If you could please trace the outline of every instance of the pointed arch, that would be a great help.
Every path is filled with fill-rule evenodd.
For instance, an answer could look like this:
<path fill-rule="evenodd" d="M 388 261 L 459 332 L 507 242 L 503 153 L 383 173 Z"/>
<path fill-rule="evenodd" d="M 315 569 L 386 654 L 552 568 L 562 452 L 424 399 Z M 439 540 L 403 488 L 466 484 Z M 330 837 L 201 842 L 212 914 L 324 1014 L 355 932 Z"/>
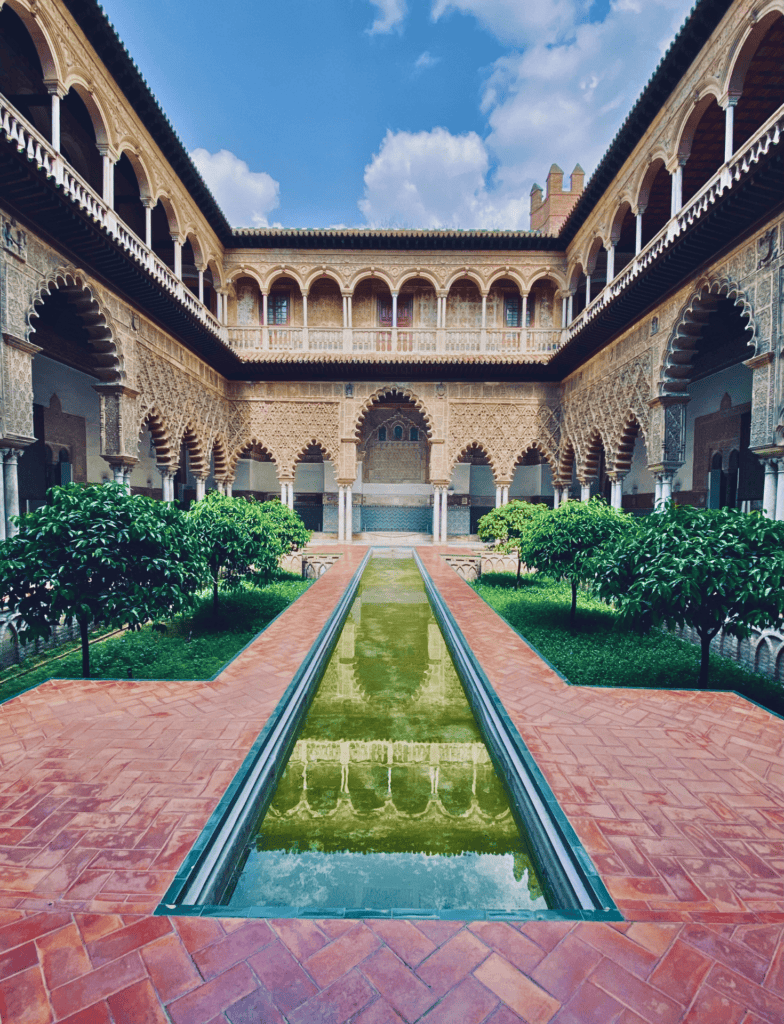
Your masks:
<path fill-rule="evenodd" d="M 746 322 L 747 344 L 755 350 L 749 353 L 749 358 L 756 353 L 756 326 L 753 309 L 741 287 L 729 278 L 722 278 L 703 282 L 696 290 L 682 309 L 669 337 L 659 376 L 659 393 L 663 396 L 686 394 L 696 343 L 702 331 L 704 321 L 722 299 L 732 299 Z"/>
<path fill-rule="evenodd" d="M 49 275 L 44 284 L 37 289 L 27 310 L 28 340 L 34 341 L 35 325 L 33 321 L 39 317 L 36 307 L 44 305 L 47 297 L 56 292 L 61 292 L 73 306 L 86 331 L 93 355 L 95 376 L 107 383 L 119 383 L 125 379 L 124 361 L 120 345 L 111 325 L 111 316 L 103 307 L 91 288 L 87 285 L 81 272 L 73 268 L 65 267 L 58 269 Z"/>
<path fill-rule="evenodd" d="M 383 397 L 396 395 L 411 402 L 422 415 L 427 429 L 428 439 L 432 440 L 435 434 L 435 430 L 431 415 L 423 399 L 409 388 L 401 388 L 393 384 L 389 384 L 376 389 L 363 403 L 357 415 L 352 434 L 360 441 L 362 437 L 362 430 L 365 418 L 371 407 L 377 404 Z"/>

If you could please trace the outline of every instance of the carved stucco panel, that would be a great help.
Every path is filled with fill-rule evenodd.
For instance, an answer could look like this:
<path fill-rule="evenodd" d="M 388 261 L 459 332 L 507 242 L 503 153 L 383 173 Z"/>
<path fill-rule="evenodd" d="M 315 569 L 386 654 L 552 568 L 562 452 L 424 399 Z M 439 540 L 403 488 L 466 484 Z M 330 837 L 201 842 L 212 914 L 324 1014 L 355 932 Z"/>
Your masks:
<path fill-rule="evenodd" d="M 5 398 L 4 407 L 4 432 L 6 436 L 13 435 L 26 438 L 34 438 L 33 417 L 32 361 L 30 352 L 23 351 L 11 344 L 5 343 L 3 347 L 3 389 Z"/>

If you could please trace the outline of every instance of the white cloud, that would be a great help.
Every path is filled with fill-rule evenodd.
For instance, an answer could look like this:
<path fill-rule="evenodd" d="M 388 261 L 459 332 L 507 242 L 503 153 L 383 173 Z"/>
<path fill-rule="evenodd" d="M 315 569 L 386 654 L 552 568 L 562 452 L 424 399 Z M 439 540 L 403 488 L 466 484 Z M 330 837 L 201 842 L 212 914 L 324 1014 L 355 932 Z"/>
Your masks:
<path fill-rule="evenodd" d="M 223 149 L 214 154 L 203 148 L 198 148 L 190 154 L 193 161 L 221 207 L 231 225 L 239 227 L 267 227 L 269 213 L 279 206 L 279 184 L 268 173 L 251 171 L 247 163 L 228 150 Z"/>
<path fill-rule="evenodd" d="M 530 187 L 535 179 L 542 184 L 553 161 L 568 174 L 578 161 L 590 176 L 689 10 L 691 0 L 614 0 L 602 21 L 586 21 L 592 0 L 544 0 L 538 5 L 512 0 L 432 0 L 431 14 L 434 21 L 454 12 L 470 15 L 504 42 L 522 48 L 497 60 L 488 72 L 479 106 L 488 121 L 484 139 L 474 132 L 455 136 L 443 128 L 417 133 L 389 131 L 365 171 L 365 195 L 358 205 L 370 224 L 387 226 L 430 227 L 441 226 L 527 228 Z"/>
<path fill-rule="evenodd" d="M 369 35 L 389 33 L 394 29 L 402 32 L 402 23 L 407 12 L 406 0 L 369 0 L 378 10 L 378 14 L 372 25 L 367 31 Z"/>
<path fill-rule="evenodd" d="M 603 21 L 578 24 L 571 39 L 555 45 L 548 39 L 535 43 L 524 51 L 497 60 L 486 82 L 482 102 L 490 130 L 485 142 L 498 165 L 497 178 L 500 183 L 523 182 L 544 178 L 551 163 L 558 162 L 567 173 L 578 161 L 590 175 L 634 103 L 688 10 L 690 0 L 648 0 L 643 7 L 634 0 L 615 0 Z"/>
<path fill-rule="evenodd" d="M 522 227 L 527 214 L 527 205 L 518 196 L 497 191 L 491 194 L 486 186 L 489 161 L 486 145 L 474 131 L 458 136 L 439 127 L 417 133 L 388 131 L 379 149 L 365 169 L 365 195 L 358 205 L 368 224 L 375 227 L 409 227 L 426 228 L 449 227 Z"/>
<path fill-rule="evenodd" d="M 586 16 L 593 0 L 538 0 L 532 3 L 521 0 L 432 0 L 431 17 L 434 22 L 453 12 L 474 16 L 482 27 L 494 35 L 502 42 L 517 46 L 523 46 L 543 38 L 553 42 L 572 36 L 577 22 Z"/>
<path fill-rule="evenodd" d="M 436 65 L 441 61 L 441 57 L 435 57 L 428 51 L 424 51 L 417 59 L 414 64 L 415 72 L 423 71 Z"/>

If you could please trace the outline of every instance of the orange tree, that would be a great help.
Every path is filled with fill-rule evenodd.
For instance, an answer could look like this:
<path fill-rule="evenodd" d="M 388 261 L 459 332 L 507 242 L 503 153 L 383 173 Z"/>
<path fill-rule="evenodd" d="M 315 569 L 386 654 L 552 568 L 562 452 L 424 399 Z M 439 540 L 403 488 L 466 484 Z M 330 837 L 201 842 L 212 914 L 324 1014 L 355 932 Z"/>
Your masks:
<path fill-rule="evenodd" d="M 545 505 L 515 500 L 493 510 L 480 518 L 478 525 L 478 535 L 481 540 L 487 542 L 495 541 L 497 550 L 507 553 L 515 552 L 517 556 L 517 576 L 515 586 L 519 586 L 521 568 L 525 558 L 522 553 L 529 538 L 543 515 L 547 515 L 548 509 Z"/>
<path fill-rule="evenodd" d="M 189 606 L 205 579 L 205 565 L 199 542 L 186 515 L 172 505 L 140 496 L 130 496 L 123 487 L 113 484 L 86 486 L 75 484 L 49 489 L 47 504 L 18 518 L 19 533 L 0 545 L 0 590 L 7 608 L 20 614 L 19 636 L 22 642 L 47 635 L 62 619 L 79 623 L 83 676 L 90 677 L 88 632 L 90 624 L 113 626 L 134 625 L 166 617 Z"/>
<path fill-rule="evenodd" d="M 565 579 L 570 583 L 572 595 L 570 615 L 570 628 L 574 629 L 576 617 L 577 587 L 579 583 L 591 581 L 607 550 L 619 536 L 626 532 L 633 533 L 635 521 L 627 513 L 609 506 L 601 498 L 595 497 L 590 502 L 567 501 L 554 510 L 549 510 L 536 524 L 522 551 L 526 564 L 552 577 Z"/>
<path fill-rule="evenodd" d="M 641 520 L 636 531 L 622 536 L 608 553 L 597 573 L 596 590 L 602 598 L 613 602 L 622 616 L 633 623 L 647 617 L 654 624 L 689 625 L 699 636 L 701 653 L 699 687 L 708 686 L 710 643 L 720 630 L 740 638 L 748 637 L 752 627 L 764 628 L 778 624 L 784 611 L 784 524 L 755 513 L 743 513 L 736 508 L 707 509 L 669 504 Z"/>

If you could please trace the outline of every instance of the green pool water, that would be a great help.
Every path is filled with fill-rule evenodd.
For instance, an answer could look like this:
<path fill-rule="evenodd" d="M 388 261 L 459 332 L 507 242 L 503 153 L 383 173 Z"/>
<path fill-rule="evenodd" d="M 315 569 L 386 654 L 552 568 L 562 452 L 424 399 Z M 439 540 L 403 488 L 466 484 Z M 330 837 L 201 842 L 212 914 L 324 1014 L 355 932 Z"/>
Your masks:
<path fill-rule="evenodd" d="M 519 830 L 430 607 L 420 574 L 413 559 L 375 555 L 364 571 L 355 600 L 270 805 L 248 845 L 240 874 L 228 903 L 233 908 L 252 906 L 379 910 L 410 909 L 449 911 L 465 909 L 528 910 L 548 909 L 526 840 Z"/>

